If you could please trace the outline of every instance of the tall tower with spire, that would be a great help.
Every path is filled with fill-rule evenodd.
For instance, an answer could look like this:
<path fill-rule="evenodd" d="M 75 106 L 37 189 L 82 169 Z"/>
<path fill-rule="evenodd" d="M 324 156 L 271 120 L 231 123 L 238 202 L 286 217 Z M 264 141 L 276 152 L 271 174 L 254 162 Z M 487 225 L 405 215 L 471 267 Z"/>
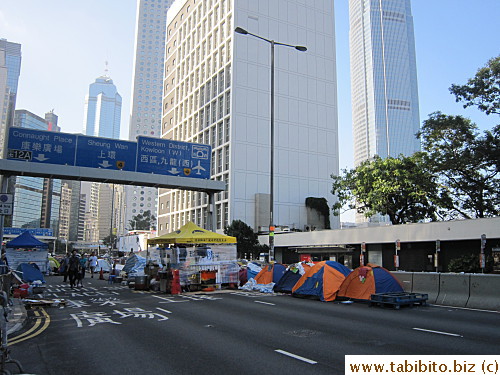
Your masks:
<path fill-rule="evenodd" d="M 108 73 L 108 64 L 106 60 L 105 67 L 105 73 L 96 79 L 96 81 L 89 86 L 89 93 L 86 97 L 85 101 L 84 124 L 84 132 L 86 135 L 118 139 L 120 136 L 120 126 L 121 118 L 122 98 Z"/>
<path fill-rule="evenodd" d="M 122 106 L 122 98 L 109 75 L 108 64 L 106 60 L 104 75 L 98 77 L 94 83 L 90 84 L 89 89 L 89 93 L 85 99 L 84 128 L 84 134 L 90 136 L 119 139 L 120 135 L 121 110 Z M 101 240 L 113 233 L 117 223 L 116 216 L 117 209 L 122 207 L 119 205 L 115 205 L 114 201 L 121 198 L 121 187 L 115 186 L 109 184 L 89 183 L 82 183 L 82 191 L 88 197 L 86 206 L 85 230 L 86 236 L 85 240 L 90 241 L 94 241 Z"/>

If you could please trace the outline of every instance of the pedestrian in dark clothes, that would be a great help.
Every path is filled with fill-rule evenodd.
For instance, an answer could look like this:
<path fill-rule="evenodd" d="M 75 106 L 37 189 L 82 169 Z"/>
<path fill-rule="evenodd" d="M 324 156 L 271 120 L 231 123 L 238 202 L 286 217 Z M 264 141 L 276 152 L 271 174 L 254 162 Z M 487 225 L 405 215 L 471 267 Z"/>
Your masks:
<path fill-rule="evenodd" d="M 80 259 L 77 254 L 77 250 L 74 250 L 72 255 L 69 259 L 68 270 L 69 279 L 70 283 L 70 287 L 73 288 L 75 287 L 76 281 L 79 276 L 81 269 L 80 263 Z"/>
<path fill-rule="evenodd" d="M 66 282 L 68 277 L 68 268 L 70 256 L 70 253 L 68 252 L 65 257 L 66 258 L 62 259 L 60 266 L 59 271 L 64 277 L 63 282 Z"/>

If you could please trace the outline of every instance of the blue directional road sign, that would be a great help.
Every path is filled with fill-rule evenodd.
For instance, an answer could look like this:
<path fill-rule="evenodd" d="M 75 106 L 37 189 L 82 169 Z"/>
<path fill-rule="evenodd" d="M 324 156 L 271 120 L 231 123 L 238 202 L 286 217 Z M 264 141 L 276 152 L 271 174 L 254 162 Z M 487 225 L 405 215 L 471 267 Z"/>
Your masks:
<path fill-rule="evenodd" d="M 77 142 L 76 160 L 75 165 L 81 167 L 102 168 L 112 170 L 116 170 L 135 171 L 136 156 L 137 148 L 137 143 L 133 142 L 104 138 L 91 137 L 79 135 Z"/>
<path fill-rule="evenodd" d="M 76 135 L 64 133 L 36 130 L 23 128 L 10 127 L 9 132 L 7 159 L 14 160 L 22 160 L 39 163 L 65 165 L 74 165 L 75 152 L 76 148 Z"/>
<path fill-rule="evenodd" d="M 187 177 L 205 179 L 209 179 L 211 170 L 211 146 L 202 144 L 182 142 L 178 141 L 145 137 L 138 136 L 137 141 L 137 164 L 136 171 L 138 172 Z"/>

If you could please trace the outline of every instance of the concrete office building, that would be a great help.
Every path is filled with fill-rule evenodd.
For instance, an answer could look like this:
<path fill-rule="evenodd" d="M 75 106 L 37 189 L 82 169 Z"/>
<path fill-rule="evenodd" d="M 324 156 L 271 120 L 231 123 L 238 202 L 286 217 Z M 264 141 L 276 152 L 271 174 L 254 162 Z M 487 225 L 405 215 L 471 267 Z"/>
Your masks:
<path fill-rule="evenodd" d="M 307 197 L 326 198 L 330 207 L 333 202 L 330 174 L 338 172 L 338 144 L 334 17 L 333 0 L 306 3 L 298 0 L 250 1 L 228 0 L 196 1 L 192 0 L 175 0 L 168 13 L 162 128 L 162 138 L 208 144 L 212 146 L 212 178 L 227 182 L 227 191 L 215 195 L 216 228 L 220 231 L 234 220 L 241 220 L 256 229 L 269 226 L 270 157 L 270 44 L 249 36 L 235 35 L 234 28 L 240 26 L 252 33 L 284 43 L 307 46 L 307 52 L 300 52 L 292 48 L 276 46 L 275 57 L 275 101 L 274 221 L 276 225 L 304 230 L 308 225 L 308 209 L 305 203 Z M 206 193 L 172 190 L 159 190 L 159 235 L 177 229 L 189 220 L 208 228 L 207 199 Z M 333 217 L 331 227 L 338 227 L 338 219 Z"/>
<path fill-rule="evenodd" d="M 163 76 L 165 52 L 165 35 L 167 11 L 173 0 L 137 0 L 134 67 L 129 132 L 129 140 L 136 142 L 136 136 L 161 137 L 162 98 Z M 129 222 L 133 217 L 149 210 L 156 217 L 157 209 L 158 189 L 154 188 L 133 186 L 125 186 L 125 228 L 130 229 Z"/>
<path fill-rule="evenodd" d="M 390 156 L 397 157 L 401 154 L 410 155 L 420 150 L 420 141 L 414 137 L 419 130 L 419 108 L 414 35 L 410 0 L 349 0 L 350 35 L 351 97 L 354 146 L 354 166 L 377 155 L 383 158 Z"/>

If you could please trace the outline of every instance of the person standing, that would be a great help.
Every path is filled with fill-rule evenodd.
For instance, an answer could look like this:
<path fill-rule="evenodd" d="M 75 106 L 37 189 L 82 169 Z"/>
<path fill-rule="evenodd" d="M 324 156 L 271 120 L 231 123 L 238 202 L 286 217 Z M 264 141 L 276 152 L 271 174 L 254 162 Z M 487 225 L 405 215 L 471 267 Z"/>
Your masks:
<path fill-rule="evenodd" d="M 62 260 L 60 266 L 59 271 L 64 277 L 63 282 L 67 282 L 68 274 L 68 268 L 70 256 L 70 255 L 69 251 L 64 258 Z"/>
<path fill-rule="evenodd" d="M 68 274 L 71 288 L 74 288 L 78 277 L 79 277 L 80 269 L 80 259 L 77 254 L 77 250 L 73 250 L 72 256 L 69 258 L 68 267 Z"/>
<path fill-rule="evenodd" d="M 93 275 L 98 264 L 98 259 L 94 252 L 92 252 L 91 255 L 88 260 L 91 273 L 91 278 L 93 278 Z"/>
<path fill-rule="evenodd" d="M 80 274 L 78 278 L 77 279 L 77 287 L 79 282 L 82 287 L 83 287 L 83 281 L 88 264 L 88 258 L 87 254 L 83 254 L 81 258 L 80 259 Z"/>

